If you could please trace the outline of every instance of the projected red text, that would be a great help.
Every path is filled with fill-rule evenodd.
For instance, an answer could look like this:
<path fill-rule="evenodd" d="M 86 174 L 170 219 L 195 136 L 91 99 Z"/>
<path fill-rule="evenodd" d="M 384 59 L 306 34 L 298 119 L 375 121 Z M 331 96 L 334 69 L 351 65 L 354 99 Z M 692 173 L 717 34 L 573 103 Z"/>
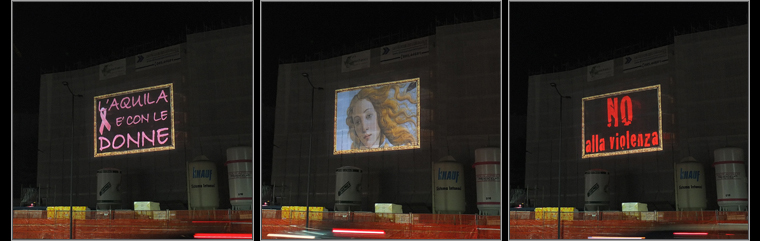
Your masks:
<path fill-rule="evenodd" d="M 636 153 L 657 150 L 661 150 L 661 133 L 659 95 L 659 86 L 649 87 L 583 98 L 583 158 L 590 157 Z"/>

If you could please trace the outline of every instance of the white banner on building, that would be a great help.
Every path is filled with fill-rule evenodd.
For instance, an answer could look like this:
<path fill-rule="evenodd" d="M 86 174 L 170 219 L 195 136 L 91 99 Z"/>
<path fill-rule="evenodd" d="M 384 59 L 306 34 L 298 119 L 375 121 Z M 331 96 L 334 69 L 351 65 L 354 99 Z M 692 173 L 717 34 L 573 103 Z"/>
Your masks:
<path fill-rule="evenodd" d="M 663 64 L 668 63 L 668 50 L 667 46 L 666 46 L 626 56 L 623 59 L 623 72 L 625 73 L 642 69 Z"/>
<path fill-rule="evenodd" d="M 125 75 L 126 71 L 126 59 L 121 59 L 114 61 L 110 62 L 99 65 L 99 80 L 103 80 L 123 75 Z"/>
<path fill-rule="evenodd" d="M 614 60 L 607 61 L 588 66 L 587 69 L 587 81 L 592 81 L 604 78 L 611 77 L 614 75 Z"/>
<path fill-rule="evenodd" d="M 429 52 L 429 37 L 424 37 L 417 39 L 411 40 L 381 47 L 380 52 L 381 59 L 380 64 L 390 63 L 407 59 L 412 58 L 427 56 Z"/>
<path fill-rule="evenodd" d="M 135 71 L 139 71 L 149 69 L 155 67 L 166 65 L 173 63 L 179 62 L 181 58 L 180 45 L 172 46 L 160 49 L 135 56 Z"/>
<path fill-rule="evenodd" d="M 370 49 L 365 51 L 359 52 L 342 56 L 342 60 L 341 64 L 342 72 L 347 72 L 359 69 L 366 68 L 370 66 Z"/>

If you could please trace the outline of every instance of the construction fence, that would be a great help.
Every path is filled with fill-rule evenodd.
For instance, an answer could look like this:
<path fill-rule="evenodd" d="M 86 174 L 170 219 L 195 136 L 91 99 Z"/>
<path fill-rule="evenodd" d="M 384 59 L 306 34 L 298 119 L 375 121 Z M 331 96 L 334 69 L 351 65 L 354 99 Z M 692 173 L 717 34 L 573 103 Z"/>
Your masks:
<path fill-rule="evenodd" d="M 12 239 L 158 239 L 191 238 L 197 233 L 242 233 L 252 234 L 252 210 L 165 210 L 143 211 L 122 210 L 100 211 L 84 211 L 74 209 L 72 218 L 69 218 L 69 210 L 13 210 Z"/>
<path fill-rule="evenodd" d="M 564 239 L 587 239 L 592 236 L 605 237 L 613 237 L 637 235 L 655 230 L 663 230 L 669 227 L 677 227 L 684 230 L 692 230 L 705 231 L 709 229 L 702 238 L 725 239 L 745 239 L 749 236 L 747 230 L 733 228 L 741 224 L 748 224 L 748 212 L 693 211 L 667 211 L 663 212 L 653 211 L 649 212 L 639 211 L 561 212 L 561 221 L 557 221 L 557 212 L 555 207 L 552 212 L 546 211 L 541 212 L 527 211 L 511 211 L 509 219 L 509 239 L 557 239 L 559 234 Z M 558 234 L 558 223 L 561 228 Z"/>
<path fill-rule="evenodd" d="M 501 224 L 501 216 L 486 216 L 470 214 L 432 214 L 355 212 L 330 211 L 326 212 L 315 212 L 309 211 L 309 228 L 328 231 L 335 228 L 346 229 L 359 229 L 384 230 L 383 234 L 361 237 L 376 239 L 502 239 Z M 267 234 L 281 234 L 303 230 L 306 226 L 305 211 L 262 210 L 261 239 L 272 239 Z"/>

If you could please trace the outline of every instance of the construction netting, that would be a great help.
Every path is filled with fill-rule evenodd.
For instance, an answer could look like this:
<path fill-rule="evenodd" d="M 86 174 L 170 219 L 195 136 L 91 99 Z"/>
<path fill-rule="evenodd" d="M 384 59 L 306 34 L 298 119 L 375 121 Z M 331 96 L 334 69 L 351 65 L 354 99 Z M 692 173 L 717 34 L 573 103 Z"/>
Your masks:
<path fill-rule="evenodd" d="M 701 231 L 695 233 L 703 236 L 693 238 L 744 239 L 748 237 L 746 225 L 740 226 L 748 223 L 748 212 L 740 212 L 701 211 L 631 212 L 610 211 L 594 212 L 569 212 L 561 213 L 561 221 L 557 220 L 556 207 L 554 213 L 526 211 L 511 211 L 509 219 L 509 239 L 557 239 L 559 234 L 564 239 L 586 239 L 590 237 L 627 237 L 658 230 L 680 230 Z M 561 229 L 558 233 L 557 226 L 560 225 Z"/>
<path fill-rule="evenodd" d="M 336 229 L 369 230 L 381 230 L 381 233 L 359 236 L 352 237 L 379 239 L 502 239 L 501 224 L 501 216 L 487 216 L 467 214 L 421 214 L 407 213 L 401 214 L 395 213 L 351 212 L 329 211 L 331 212 L 309 212 L 309 228 L 328 231 Z M 274 238 L 268 234 L 281 234 L 295 232 L 306 227 L 305 213 L 298 211 L 262 210 L 262 239 Z"/>
<path fill-rule="evenodd" d="M 14 210 L 13 215 L 12 238 L 18 239 L 150 239 L 192 238 L 195 233 L 253 233 L 252 210 L 196 210 L 192 211 L 184 210 L 138 211 L 124 210 L 102 211 L 73 211 L 73 217 L 69 218 L 69 210 Z"/>

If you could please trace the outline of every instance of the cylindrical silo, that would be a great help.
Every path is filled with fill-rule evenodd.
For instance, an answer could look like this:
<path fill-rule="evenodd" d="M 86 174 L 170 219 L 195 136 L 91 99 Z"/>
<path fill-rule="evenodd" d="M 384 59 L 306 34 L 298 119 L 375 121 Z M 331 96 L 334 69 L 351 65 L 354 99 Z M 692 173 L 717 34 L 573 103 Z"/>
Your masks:
<path fill-rule="evenodd" d="M 233 147 L 227 149 L 227 160 L 225 164 L 228 170 L 229 192 L 230 204 L 234 210 L 252 210 L 253 173 L 252 162 L 252 147 Z"/>
<path fill-rule="evenodd" d="M 500 215 L 501 205 L 500 196 L 501 198 L 500 177 L 501 163 L 500 148 L 480 148 L 475 150 L 475 163 L 472 165 L 475 170 L 476 177 L 477 207 L 481 215 Z"/>
<path fill-rule="evenodd" d="M 693 157 L 685 157 L 681 162 L 676 165 L 677 195 L 677 209 L 681 211 L 697 211 L 706 209 L 707 205 L 706 193 L 705 186 L 704 169 L 701 163 L 697 162 Z"/>
<path fill-rule="evenodd" d="M 102 210 L 121 209 L 121 195 L 120 193 L 121 173 L 120 169 L 110 168 L 104 168 L 97 171 L 97 199 L 96 210 Z"/>
<path fill-rule="evenodd" d="M 433 168 L 434 176 L 434 213 L 447 214 L 457 214 L 465 212 L 465 196 L 463 172 L 463 168 L 462 164 L 454 160 L 454 158 L 450 156 L 446 156 L 438 162 L 434 164 Z"/>
<path fill-rule="evenodd" d="M 748 207 L 748 180 L 744 161 L 743 149 L 739 148 L 721 148 L 714 151 L 715 161 L 713 165 L 715 169 L 717 194 L 717 201 L 721 210 L 728 211 L 746 211 Z"/>
<path fill-rule="evenodd" d="M 189 188 L 188 199 L 189 209 L 194 210 L 212 210 L 219 207 L 219 197 L 217 177 L 217 171 L 215 163 L 211 161 L 205 156 L 200 156 L 188 163 L 188 182 Z"/>
<path fill-rule="evenodd" d="M 362 179 L 362 169 L 351 166 L 344 166 L 336 169 L 336 176 L 335 209 L 337 211 L 353 211 L 360 210 L 361 206 L 361 201 L 362 195 L 361 191 Z"/>
<path fill-rule="evenodd" d="M 604 210 L 609 208 L 609 171 L 602 169 L 592 169 L 585 172 L 585 187 L 584 196 L 585 202 L 584 211 L 595 211 Z"/>

